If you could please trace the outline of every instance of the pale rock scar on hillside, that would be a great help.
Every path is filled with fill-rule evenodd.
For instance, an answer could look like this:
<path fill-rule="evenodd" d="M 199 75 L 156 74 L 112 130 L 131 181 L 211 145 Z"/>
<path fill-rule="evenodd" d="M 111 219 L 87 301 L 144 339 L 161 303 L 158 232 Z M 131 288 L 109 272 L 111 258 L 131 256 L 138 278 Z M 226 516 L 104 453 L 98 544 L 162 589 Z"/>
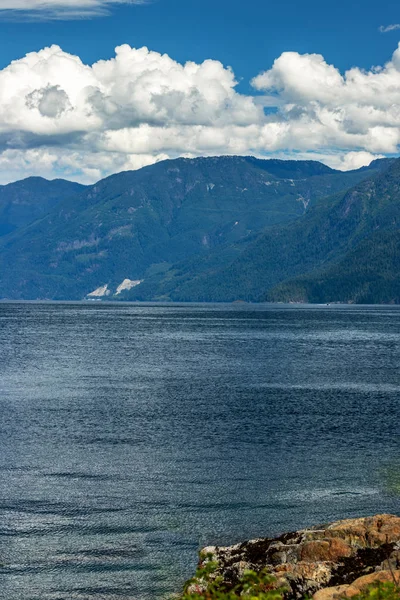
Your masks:
<path fill-rule="evenodd" d="M 134 280 L 126 279 L 117 287 L 115 296 L 116 295 L 120 295 L 123 291 L 128 290 L 128 291 L 141 284 L 143 280 Z"/>

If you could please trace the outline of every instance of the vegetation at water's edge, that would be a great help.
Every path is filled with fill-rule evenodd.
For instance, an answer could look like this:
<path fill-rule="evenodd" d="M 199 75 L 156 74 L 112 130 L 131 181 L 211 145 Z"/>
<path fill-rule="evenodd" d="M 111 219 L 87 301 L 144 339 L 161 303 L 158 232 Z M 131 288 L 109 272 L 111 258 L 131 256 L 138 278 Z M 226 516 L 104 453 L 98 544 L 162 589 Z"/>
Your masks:
<path fill-rule="evenodd" d="M 181 600 L 234 600 L 239 597 L 250 598 L 261 600 L 282 600 L 283 596 L 284 588 L 277 587 L 276 581 L 268 572 L 264 570 L 258 573 L 250 570 L 245 571 L 239 583 L 231 589 L 227 589 L 221 577 L 215 575 L 217 564 L 210 559 L 208 559 L 198 568 L 194 577 L 186 584 L 184 594 Z"/>
<path fill-rule="evenodd" d="M 400 588 L 394 583 L 379 583 L 369 587 L 358 595 L 353 597 L 354 600 L 399 600 L 400 596 Z"/>
<path fill-rule="evenodd" d="M 187 582 L 184 593 L 180 600 L 234 600 L 238 598 L 246 598 L 250 600 L 284 600 L 286 588 L 277 585 L 277 581 L 265 570 L 258 573 L 250 570 L 244 572 L 243 577 L 235 587 L 227 589 L 222 578 L 215 575 L 217 564 L 211 560 L 211 555 L 197 570 L 195 576 Z M 400 600 L 400 588 L 398 582 L 378 582 L 371 585 L 357 595 L 353 596 L 353 600 Z"/>

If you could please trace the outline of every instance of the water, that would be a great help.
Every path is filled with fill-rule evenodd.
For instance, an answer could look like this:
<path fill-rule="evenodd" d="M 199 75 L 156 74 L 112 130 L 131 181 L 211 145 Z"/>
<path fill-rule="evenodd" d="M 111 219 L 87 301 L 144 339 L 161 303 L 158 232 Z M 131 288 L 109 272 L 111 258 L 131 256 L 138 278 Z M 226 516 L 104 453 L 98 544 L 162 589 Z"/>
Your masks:
<path fill-rule="evenodd" d="M 194 571 L 199 545 L 232 543 L 343 517 L 399 511 L 400 499 L 390 495 L 385 486 L 385 470 L 399 463 L 400 309 L 395 307 L 303 307 L 228 305 L 157 306 L 97 304 L 5 304 L 0 304 L 0 587 L 2 600 L 150 600 L 168 597 Z"/>

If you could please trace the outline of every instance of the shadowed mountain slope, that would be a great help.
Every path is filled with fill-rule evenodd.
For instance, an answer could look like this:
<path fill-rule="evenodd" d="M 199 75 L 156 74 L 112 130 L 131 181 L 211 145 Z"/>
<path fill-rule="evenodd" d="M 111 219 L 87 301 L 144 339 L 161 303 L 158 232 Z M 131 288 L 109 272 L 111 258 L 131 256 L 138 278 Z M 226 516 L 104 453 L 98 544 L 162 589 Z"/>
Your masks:
<path fill-rule="evenodd" d="M 250 300 L 330 302 L 334 301 L 357 302 L 400 302 L 398 281 L 400 273 L 400 160 L 393 161 L 387 170 L 360 183 L 346 192 L 340 193 L 317 204 L 301 219 L 286 225 L 267 228 L 233 257 L 229 264 L 203 264 L 194 275 L 187 276 L 191 269 L 185 264 L 176 266 L 174 272 L 157 283 L 154 293 L 176 300 L 232 301 L 237 299 Z M 137 295 L 145 291 L 146 281 L 142 288 L 133 293 Z"/>
<path fill-rule="evenodd" d="M 49 181 L 40 177 L 31 177 L 20 181 L 6 185 L 0 186 L 0 236 L 5 235 L 20 227 L 25 226 L 43 216 L 51 210 L 63 199 L 74 196 L 84 190 L 86 186 L 60 179 Z"/>
<path fill-rule="evenodd" d="M 123 280 L 142 281 L 137 290 L 148 290 L 145 300 L 165 294 L 157 287 L 161 279 L 174 280 L 173 265 L 186 261 L 194 266 L 188 273 L 188 279 L 198 277 L 199 270 L 209 262 L 214 270 L 216 265 L 225 269 L 264 229 L 301 219 L 326 196 L 331 196 L 375 174 L 388 165 L 391 161 L 378 161 L 369 168 L 345 173 L 333 170 L 318 162 L 302 161 L 259 160 L 251 157 L 220 157 L 216 158 L 180 159 L 162 162 L 139 170 L 114 175 L 72 197 L 59 200 L 55 208 L 42 218 L 0 239 L 0 296 L 10 298 L 81 299 L 97 288 L 113 294 Z M 221 291 L 217 295 L 209 294 L 210 299 L 230 299 L 234 294 Z M 189 290 L 184 299 L 192 299 Z"/>

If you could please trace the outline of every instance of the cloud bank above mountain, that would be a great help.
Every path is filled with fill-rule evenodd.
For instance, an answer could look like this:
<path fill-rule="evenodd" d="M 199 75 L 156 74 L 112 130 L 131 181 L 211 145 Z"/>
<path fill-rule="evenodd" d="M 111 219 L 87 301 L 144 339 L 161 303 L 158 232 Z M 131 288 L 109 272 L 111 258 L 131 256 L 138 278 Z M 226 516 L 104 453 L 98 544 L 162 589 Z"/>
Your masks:
<path fill-rule="evenodd" d="M 58 19 L 63 20 L 98 17 L 108 15 L 112 5 L 121 4 L 145 4 L 150 0 L 0 0 L 0 18 L 2 17 L 18 19 L 23 18 L 46 20 Z"/>
<path fill-rule="evenodd" d="M 269 69 L 253 79 L 254 96 L 238 93 L 234 72 L 213 59 L 199 64 L 189 62 L 183 65 L 169 57 L 144 48 L 136 49 L 124 45 L 117 48 L 115 57 L 86 66 L 78 57 L 64 52 L 57 45 L 31 53 L 0 71 L 0 182 L 7 182 L 31 174 L 40 174 L 48 177 L 63 176 L 86 182 L 92 182 L 112 172 L 140 167 L 169 157 L 232 154 L 250 154 L 269 157 L 313 158 L 342 169 L 360 167 L 378 156 L 396 153 L 400 142 L 400 46 L 386 65 L 365 71 L 355 67 L 343 74 L 320 55 L 289 52 L 282 54 Z M 8 2 L 0 0 L 0 8 Z"/>

